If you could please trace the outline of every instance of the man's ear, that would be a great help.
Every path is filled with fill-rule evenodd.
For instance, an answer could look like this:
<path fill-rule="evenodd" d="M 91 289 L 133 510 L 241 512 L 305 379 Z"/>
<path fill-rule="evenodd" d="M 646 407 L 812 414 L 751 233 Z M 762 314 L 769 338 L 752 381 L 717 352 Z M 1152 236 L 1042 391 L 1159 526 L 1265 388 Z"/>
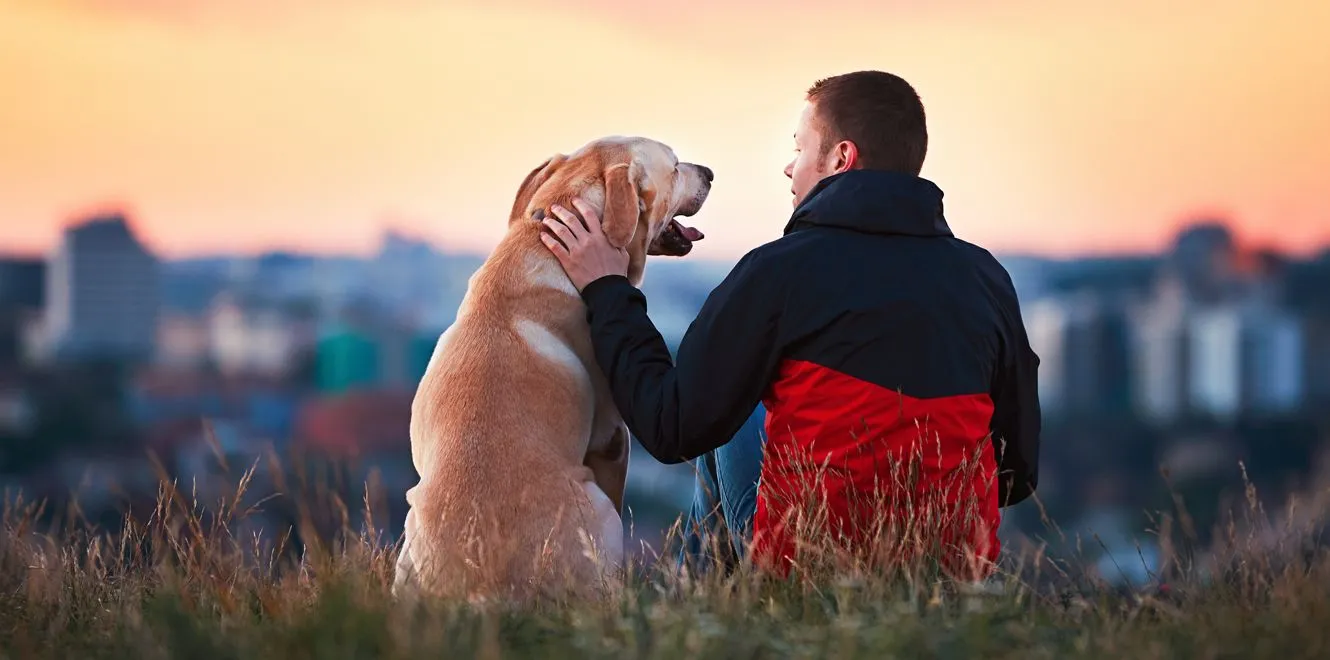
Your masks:
<path fill-rule="evenodd" d="M 526 210 L 536 192 L 550 177 L 557 168 L 567 158 L 561 154 L 555 154 L 532 170 L 520 184 L 510 214 L 509 225 L 520 217 L 525 218 Z"/>
<path fill-rule="evenodd" d="M 832 153 L 835 157 L 832 169 L 832 173 L 838 173 L 858 168 L 859 155 L 857 146 L 853 141 L 843 140 L 836 144 L 832 149 Z"/>
<path fill-rule="evenodd" d="M 604 171 L 605 196 L 602 214 L 602 228 L 610 243 L 617 248 L 625 248 L 631 241 L 637 228 L 640 212 L 640 202 L 636 179 L 637 169 L 635 163 L 613 165 Z"/>

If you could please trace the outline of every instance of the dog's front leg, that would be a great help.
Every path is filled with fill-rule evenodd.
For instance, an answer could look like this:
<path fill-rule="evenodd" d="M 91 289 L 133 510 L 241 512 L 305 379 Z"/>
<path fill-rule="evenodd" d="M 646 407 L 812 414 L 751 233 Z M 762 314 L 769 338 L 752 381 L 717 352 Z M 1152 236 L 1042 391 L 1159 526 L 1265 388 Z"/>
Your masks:
<path fill-rule="evenodd" d="M 623 501 L 630 449 L 629 435 L 626 425 L 620 424 L 615 428 L 609 442 L 602 447 L 590 449 L 584 458 L 584 464 L 592 470 L 596 483 L 610 499 L 619 515 L 623 514 Z"/>

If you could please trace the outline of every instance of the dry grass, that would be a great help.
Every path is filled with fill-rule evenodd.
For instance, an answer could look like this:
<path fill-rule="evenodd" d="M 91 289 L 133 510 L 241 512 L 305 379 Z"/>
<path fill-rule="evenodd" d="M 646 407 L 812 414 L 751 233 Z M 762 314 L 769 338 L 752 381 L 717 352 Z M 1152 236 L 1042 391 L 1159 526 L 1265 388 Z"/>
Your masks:
<path fill-rule="evenodd" d="M 842 548 L 802 555 L 819 558 L 785 581 L 764 577 L 745 565 L 726 575 L 712 572 L 689 580 L 675 573 L 671 559 L 633 565 L 623 597 L 609 604 L 549 603 L 532 609 L 480 608 L 449 602 L 395 603 L 389 594 L 396 548 L 350 527 L 293 558 L 279 540 L 246 539 L 236 532 L 256 508 L 244 503 L 253 471 L 240 476 L 234 493 L 207 508 L 163 480 L 154 510 L 144 517 L 128 517 L 123 533 L 107 534 L 69 526 L 40 533 L 33 527 L 42 507 L 14 499 L 6 503 L 0 553 L 0 657 L 279 658 L 531 657 L 568 658 L 970 657 L 1060 657 L 1078 655 L 1112 658 L 1330 657 L 1330 554 L 1311 536 L 1323 517 L 1292 506 L 1274 517 L 1262 510 L 1252 491 L 1204 554 L 1198 551 L 1184 511 L 1161 512 L 1156 533 L 1166 553 L 1158 587 L 1124 593 L 1101 582 L 1074 556 L 1055 558 L 1041 545 L 1006 556 L 988 590 L 963 589 L 921 565 L 888 574 L 870 569 L 864 556 L 847 557 Z"/>

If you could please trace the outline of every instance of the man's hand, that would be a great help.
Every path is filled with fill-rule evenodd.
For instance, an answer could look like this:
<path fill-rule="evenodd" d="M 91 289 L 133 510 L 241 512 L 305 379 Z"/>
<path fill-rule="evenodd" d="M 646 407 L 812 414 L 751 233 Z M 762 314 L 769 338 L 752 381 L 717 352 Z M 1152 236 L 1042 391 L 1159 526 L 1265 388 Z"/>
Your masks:
<path fill-rule="evenodd" d="M 626 275 L 629 262 L 628 254 L 625 249 L 613 247 L 603 232 L 600 219 L 594 210 L 581 199 L 574 199 L 573 204 L 585 220 L 585 225 L 570 211 L 558 205 L 552 207 L 551 212 L 555 217 L 546 217 L 543 221 L 544 228 L 549 232 L 542 232 L 541 239 L 548 249 L 555 255 L 576 288 L 580 292 L 593 281 L 608 275 Z"/>

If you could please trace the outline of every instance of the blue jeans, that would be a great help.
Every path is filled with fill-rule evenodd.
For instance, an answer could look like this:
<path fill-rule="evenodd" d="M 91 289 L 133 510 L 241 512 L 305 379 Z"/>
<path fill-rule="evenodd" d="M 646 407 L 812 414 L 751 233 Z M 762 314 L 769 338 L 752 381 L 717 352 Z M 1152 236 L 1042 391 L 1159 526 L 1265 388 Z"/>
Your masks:
<path fill-rule="evenodd" d="M 755 512 L 757 491 L 765 443 L 762 426 L 767 411 L 760 403 L 738 432 L 725 444 L 693 461 L 697 475 L 693 500 L 683 532 L 683 547 L 678 561 L 702 572 L 717 564 L 731 570 L 746 554 L 746 547 L 751 538 L 751 523 Z"/>

